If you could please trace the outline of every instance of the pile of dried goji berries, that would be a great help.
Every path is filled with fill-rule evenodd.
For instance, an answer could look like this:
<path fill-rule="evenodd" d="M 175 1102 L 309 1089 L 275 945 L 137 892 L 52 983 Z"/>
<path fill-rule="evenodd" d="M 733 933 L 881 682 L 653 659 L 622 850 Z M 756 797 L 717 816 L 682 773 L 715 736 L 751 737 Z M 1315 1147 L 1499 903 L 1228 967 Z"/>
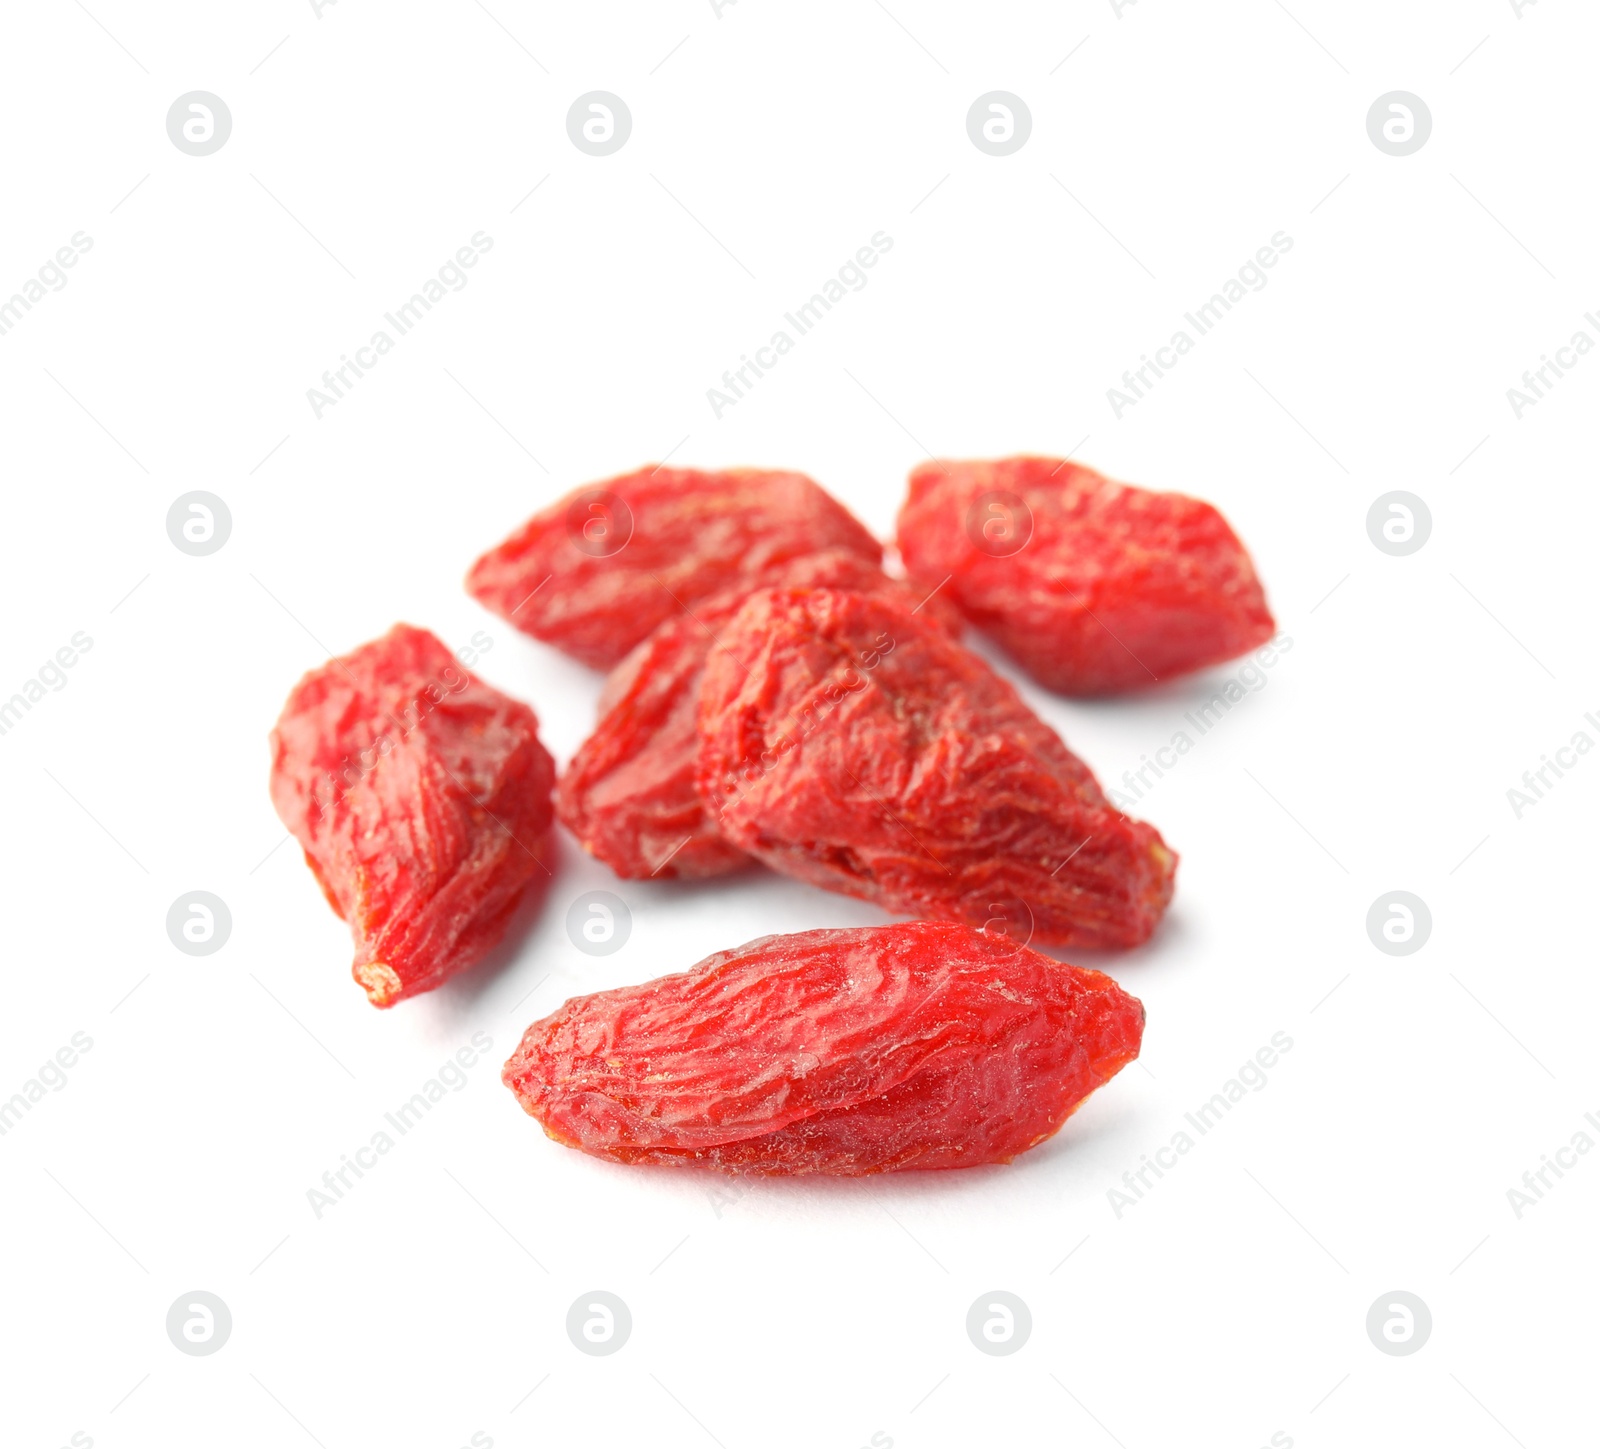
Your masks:
<path fill-rule="evenodd" d="M 896 538 L 906 577 L 885 573 L 882 546 L 840 503 L 799 473 L 647 469 L 572 493 L 474 563 L 467 589 L 514 626 L 609 674 L 595 730 L 558 777 L 530 709 L 471 676 L 432 634 L 406 625 L 308 674 L 292 692 L 273 735 L 272 799 L 356 945 L 353 975 L 378 1007 L 432 988 L 486 954 L 538 879 L 553 817 L 621 877 L 709 877 L 761 864 L 917 919 L 899 925 L 764 937 L 647 984 L 579 997 L 528 1029 L 502 1078 L 552 1138 L 614 1161 L 695 1163 L 737 1172 L 853 1174 L 1004 1162 L 1054 1133 L 1080 1102 L 1139 1053 L 1144 1008 L 1105 975 L 1058 962 L 1029 946 L 1132 947 L 1150 938 L 1172 895 L 1177 857 L 1155 829 L 1114 807 L 1087 766 L 960 637 L 971 622 L 1044 686 L 1072 696 L 1121 693 L 1234 657 L 1271 638 L 1274 625 L 1248 554 L 1218 510 L 1193 498 L 1125 486 L 1064 460 L 1024 457 L 981 463 L 929 462 L 913 471 Z"/>

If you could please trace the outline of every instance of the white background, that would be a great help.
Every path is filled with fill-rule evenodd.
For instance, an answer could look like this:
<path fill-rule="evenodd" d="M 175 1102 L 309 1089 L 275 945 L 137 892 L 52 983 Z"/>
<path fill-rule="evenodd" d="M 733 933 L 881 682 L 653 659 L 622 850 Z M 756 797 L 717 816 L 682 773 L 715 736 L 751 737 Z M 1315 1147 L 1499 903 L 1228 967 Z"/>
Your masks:
<path fill-rule="evenodd" d="M 78 1030 L 95 1045 L 0 1144 L 6 1444 L 459 1449 L 476 1432 L 500 1445 L 825 1446 L 1118 1445 L 1572 1445 L 1591 1434 L 1600 1154 L 1588 1155 L 1518 1219 L 1506 1193 L 1597 1113 L 1592 754 L 1517 819 L 1505 793 L 1600 710 L 1593 646 L 1595 356 L 1517 420 L 1504 393 L 1600 307 L 1593 243 L 1596 15 L 1575 0 L 1384 4 L 1316 0 L 964 6 L 872 1 L 533 5 L 523 0 L 218 4 L 90 0 L 8 10 L 0 294 L 19 288 L 79 229 L 94 248 L 0 343 L 6 481 L 0 694 L 9 698 L 78 629 L 94 647 L 0 742 L 7 977 L 0 1088 L 8 1096 Z M 1096 960 L 1147 1004 L 1146 1052 L 1046 1145 L 1007 1168 L 859 1182 L 754 1185 L 603 1165 L 547 1141 L 496 1078 L 523 1027 L 571 994 L 654 977 L 760 933 L 885 920 L 875 908 L 759 873 L 708 885 L 618 883 L 563 836 L 549 898 L 512 950 L 443 990 L 379 1014 L 347 976 L 351 948 L 268 804 L 266 733 L 299 674 L 407 619 L 458 645 L 487 630 L 483 677 L 533 704 L 559 761 L 587 732 L 600 679 L 486 614 L 459 587 L 471 558 L 565 489 L 653 460 L 804 469 L 887 536 L 908 469 L 922 457 L 1070 451 L 1111 475 L 1216 501 L 1251 546 L 1291 652 L 1137 807 L 1183 855 L 1174 907 L 1149 948 Z M 1109 785 L 1175 732 L 1228 668 L 1132 699 L 1075 704 L 1020 686 Z M 895 242 L 872 276 L 719 422 L 704 393 L 877 230 Z M 495 1043 L 468 1081 L 319 1221 L 306 1194 L 477 1030 Z M 318 421 L 305 392 L 480 229 L 495 245 L 455 292 Z M 1105 391 L 1280 229 L 1293 251 L 1120 422 Z M 1107 1193 L 1278 1030 L 1295 1044 L 1254 1092 L 1120 1220 Z M 600 887 L 628 901 L 633 936 L 615 956 L 585 957 L 566 938 L 567 903 Z M 621 1353 L 587 1358 L 565 1336 L 567 1306 L 592 1288 L 621 1295 L 635 1324 Z M 233 935 L 214 957 L 180 955 L 163 928 L 170 903 L 201 888 L 229 903 Z M 974 1298 L 1003 1288 L 1031 1306 L 1032 1338 L 1011 1357 L 980 1355 L 963 1328 Z M 226 499 L 234 530 L 220 553 L 189 558 L 167 540 L 167 507 L 197 487 Z M 628 145 L 596 160 L 567 140 L 567 107 L 594 88 L 622 95 L 634 116 Z M 968 142 L 967 107 L 995 88 L 1020 94 L 1034 118 L 1028 145 L 998 160 Z M 220 1295 L 235 1323 L 220 1353 L 188 1358 L 165 1335 L 168 1305 L 195 1288 Z M 1369 905 L 1398 888 L 1429 903 L 1433 936 L 1413 957 L 1381 955 L 1364 929 Z M 1429 1304 L 1433 1335 L 1413 1357 L 1380 1354 L 1364 1331 L 1369 1304 L 1398 1288 Z M 1395 487 L 1427 500 L 1432 538 L 1402 559 L 1368 541 L 1367 508 Z M 1432 139 L 1400 160 L 1367 139 L 1368 106 L 1396 88 L 1426 99 Z M 168 141 L 167 108 L 194 88 L 226 99 L 233 136 L 205 159 Z"/>

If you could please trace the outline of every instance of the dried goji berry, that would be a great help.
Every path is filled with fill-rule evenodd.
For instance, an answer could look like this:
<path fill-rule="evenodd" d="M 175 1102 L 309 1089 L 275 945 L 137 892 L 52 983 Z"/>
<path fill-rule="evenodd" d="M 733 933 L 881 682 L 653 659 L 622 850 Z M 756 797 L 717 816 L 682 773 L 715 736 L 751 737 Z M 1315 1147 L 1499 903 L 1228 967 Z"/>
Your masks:
<path fill-rule="evenodd" d="M 708 656 L 700 692 L 698 785 L 709 812 L 727 839 L 781 872 L 912 915 L 960 920 L 1059 945 L 1133 946 L 1148 938 L 1171 897 L 1176 858 L 1153 827 L 1127 818 L 1106 800 L 1091 772 L 982 660 L 887 598 L 821 589 L 760 591 L 750 595 Z"/>
<path fill-rule="evenodd" d="M 333 909 L 350 924 L 357 950 L 351 974 L 380 1008 L 437 985 L 481 956 L 499 939 L 531 880 L 549 873 L 537 853 L 552 821 L 553 761 L 539 741 L 535 713 L 469 674 L 435 636 L 402 623 L 381 638 L 308 673 L 292 691 L 272 736 L 271 796 L 280 817 L 296 839 Z"/>
<path fill-rule="evenodd" d="M 473 565 L 466 582 L 469 593 L 514 625 L 596 668 L 609 669 L 658 626 L 703 599 L 756 579 L 774 566 L 807 554 L 838 548 L 879 564 L 883 548 L 843 506 L 810 479 L 797 473 L 748 470 L 708 472 L 662 468 L 644 469 L 575 491 L 539 513 Z"/>
<path fill-rule="evenodd" d="M 557 813 L 588 851 L 624 877 L 703 877 L 726 873 L 750 862 L 747 854 L 724 839 L 702 806 L 696 783 L 698 744 L 696 721 L 700 680 L 706 657 L 716 637 L 742 605 L 748 591 L 736 590 L 709 599 L 662 625 L 615 669 L 601 694 L 598 725 L 561 774 L 556 797 Z M 959 616 L 936 597 L 922 606 L 905 582 L 890 579 L 861 556 L 832 549 L 778 566 L 770 575 L 794 587 L 836 587 L 895 595 L 950 630 L 960 629 Z"/>
<path fill-rule="evenodd" d="M 881 927 L 815 931 L 766 938 L 711 956 L 685 973 L 575 999 L 529 1028 L 501 1075 L 523 1106 L 556 1141 L 617 1162 L 694 1164 L 744 1173 L 849 1175 L 1006 1162 L 1055 1133 L 1080 1102 L 1139 1054 L 1144 1008 L 1109 978 L 957 924 L 914 922 Z"/>
<path fill-rule="evenodd" d="M 1176 493 L 1159 493 L 1114 482 L 1083 466 L 1051 458 L 1019 457 L 989 462 L 928 462 L 914 469 L 898 526 L 898 545 L 910 572 L 932 586 L 940 582 L 967 618 L 992 635 L 1033 677 L 1054 690 L 1073 695 L 1098 695 L 1138 688 L 1241 655 L 1272 637 L 1275 626 L 1249 555 L 1225 519 L 1211 504 Z"/>

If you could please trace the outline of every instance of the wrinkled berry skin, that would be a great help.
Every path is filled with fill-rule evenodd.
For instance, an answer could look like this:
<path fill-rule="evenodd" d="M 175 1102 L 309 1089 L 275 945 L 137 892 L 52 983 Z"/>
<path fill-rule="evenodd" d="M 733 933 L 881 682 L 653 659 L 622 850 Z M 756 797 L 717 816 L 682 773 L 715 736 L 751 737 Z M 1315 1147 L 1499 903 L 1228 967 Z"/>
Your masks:
<path fill-rule="evenodd" d="M 728 873 L 750 863 L 750 857 L 726 840 L 703 810 L 695 781 L 698 745 L 696 726 L 699 683 L 712 638 L 703 631 L 717 626 L 726 606 L 710 600 L 693 615 L 668 620 L 630 654 L 608 680 L 598 725 L 560 775 L 556 798 L 557 813 L 587 851 L 625 878 L 702 878 Z M 736 608 L 745 595 L 726 596 Z"/>
<path fill-rule="evenodd" d="M 1026 948 L 953 923 L 916 922 L 768 937 L 713 955 L 684 973 L 571 1000 L 528 1030 L 501 1075 L 525 1109 L 559 1142 L 617 1162 L 693 1164 L 739 1173 L 855 1175 L 1004 1163 L 1051 1136 L 1086 1097 L 1139 1054 L 1144 1014 L 1141 1004 L 1101 973 L 1057 962 Z"/>
<path fill-rule="evenodd" d="M 598 725 L 561 774 L 556 797 L 557 814 L 589 852 L 625 878 L 701 878 L 728 873 L 750 863 L 749 855 L 726 840 L 703 808 L 696 782 L 698 749 L 697 718 L 700 680 L 711 645 L 748 596 L 740 589 L 714 597 L 663 624 L 615 669 L 601 695 Z M 840 549 L 785 563 L 771 575 L 795 587 L 834 587 L 889 594 L 916 608 L 925 595 L 883 574 L 875 564 Z M 918 609 L 943 628 L 959 632 L 960 618 L 936 596 Z"/>
<path fill-rule="evenodd" d="M 739 470 L 712 472 L 664 468 L 644 469 L 576 490 L 538 514 L 473 565 L 465 581 L 469 594 L 517 627 L 597 669 L 610 669 L 657 627 L 713 595 L 753 582 L 773 567 L 807 554 L 838 548 L 879 565 L 883 549 L 858 520 L 814 482 L 800 473 Z"/>
<path fill-rule="evenodd" d="M 914 469 L 898 525 L 898 544 L 909 572 L 932 586 L 946 578 L 945 591 L 971 622 L 994 637 L 1034 679 L 1062 694 L 1092 697 L 1138 689 L 1245 653 L 1273 637 L 1275 625 L 1249 555 L 1223 516 L 1212 505 L 1177 493 L 1159 493 L 1114 482 L 1085 467 L 1051 458 L 1018 457 L 989 462 L 927 462 Z"/>
<path fill-rule="evenodd" d="M 357 951 L 351 973 L 379 1008 L 435 987 L 493 947 L 531 882 L 549 874 L 537 854 L 551 824 L 554 765 L 538 737 L 533 711 L 476 679 L 433 634 L 401 623 L 383 637 L 308 673 L 293 689 L 272 736 L 271 795 L 279 816 L 304 849 L 306 859 L 336 914 L 349 922 Z"/>
<path fill-rule="evenodd" d="M 1090 771 L 981 659 L 887 598 L 831 590 L 765 590 L 751 594 L 708 656 L 700 693 L 698 787 L 725 838 L 782 873 L 878 903 L 891 911 L 1005 930 L 1015 940 L 1084 947 L 1131 947 L 1148 939 L 1171 897 L 1176 858 L 1152 826 L 1129 819 L 1107 801 Z"/>

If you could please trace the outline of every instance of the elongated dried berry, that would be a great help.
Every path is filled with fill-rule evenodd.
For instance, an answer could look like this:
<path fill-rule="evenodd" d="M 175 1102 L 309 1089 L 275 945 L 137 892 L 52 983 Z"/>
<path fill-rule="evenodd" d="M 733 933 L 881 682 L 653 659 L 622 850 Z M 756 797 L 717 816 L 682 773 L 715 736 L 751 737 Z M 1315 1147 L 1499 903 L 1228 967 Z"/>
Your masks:
<path fill-rule="evenodd" d="M 707 655 L 717 636 L 744 603 L 746 590 L 722 594 L 663 624 L 613 671 L 602 694 L 598 725 L 561 774 L 556 797 L 557 813 L 588 851 L 624 877 L 697 878 L 727 873 L 749 863 L 749 855 L 725 839 L 702 805 L 696 782 L 698 749 L 697 718 L 700 681 Z M 837 587 L 888 594 L 916 607 L 921 596 L 857 555 L 833 549 L 781 565 L 772 572 L 790 586 Z M 944 628 L 959 629 L 959 618 L 936 598 L 918 609 Z"/>
<path fill-rule="evenodd" d="M 1051 458 L 1019 457 L 990 462 L 928 462 L 913 471 L 898 527 L 898 542 L 909 572 L 932 585 L 946 579 L 945 591 L 971 621 L 994 637 L 1036 680 L 1066 695 L 1100 695 L 1136 689 L 1238 656 L 1272 638 L 1275 626 L 1250 557 L 1222 515 L 1210 504 L 1180 494 L 1155 492 L 1114 482 L 1083 466 Z"/>
<path fill-rule="evenodd" d="M 474 564 L 465 582 L 472 596 L 519 628 L 596 668 L 609 669 L 662 623 L 711 596 L 754 581 L 774 567 L 808 554 L 839 548 L 877 565 L 883 548 L 846 509 L 804 474 L 747 470 L 709 472 L 664 468 L 644 469 L 575 491 L 541 512 Z"/>
<path fill-rule="evenodd" d="M 1129 819 L 1107 801 L 1090 771 L 982 660 L 887 598 L 830 590 L 764 590 L 751 594 L 708 656 L 700 692 L 698 786 L 723 836 L 778 871 L 906 913 L 1006 929 L 1018 940 L 1091 947 L 1134 946 L 1148 938 L 1170 899 L 1176 858 L 1152 826 Z"/>
<path fill-rule="evenodd" d="M 493 947 L 532 881 L 549 873 L 537 855 L 552 820 L 553 761 L 539 742 L 534 712 L 476 679 L 431 633 L 401 624 L 381 638 L 308 673 L 292 691 L 272 736 L 271 794 L 279 816 L 297 839 L 331 906 L 350 926 L 357 950 L 351 974 L 380 1008 L 436 986 Z"/>
<path fill-rule="evenodd" d="M 1083 1100 L 1139 1054 L 1143 1006 L 1108 978 L 954 923 L 915 923 L 771 936 L 710 957 L 684 973 L 575 999 L 528 1029 L 502 1075 L 526 1111 L 557 1141 L 618 1162 L 694 1164 L 742 1173 L 856 1175 L 1006 1162 L 1054 1134 Z"/>

